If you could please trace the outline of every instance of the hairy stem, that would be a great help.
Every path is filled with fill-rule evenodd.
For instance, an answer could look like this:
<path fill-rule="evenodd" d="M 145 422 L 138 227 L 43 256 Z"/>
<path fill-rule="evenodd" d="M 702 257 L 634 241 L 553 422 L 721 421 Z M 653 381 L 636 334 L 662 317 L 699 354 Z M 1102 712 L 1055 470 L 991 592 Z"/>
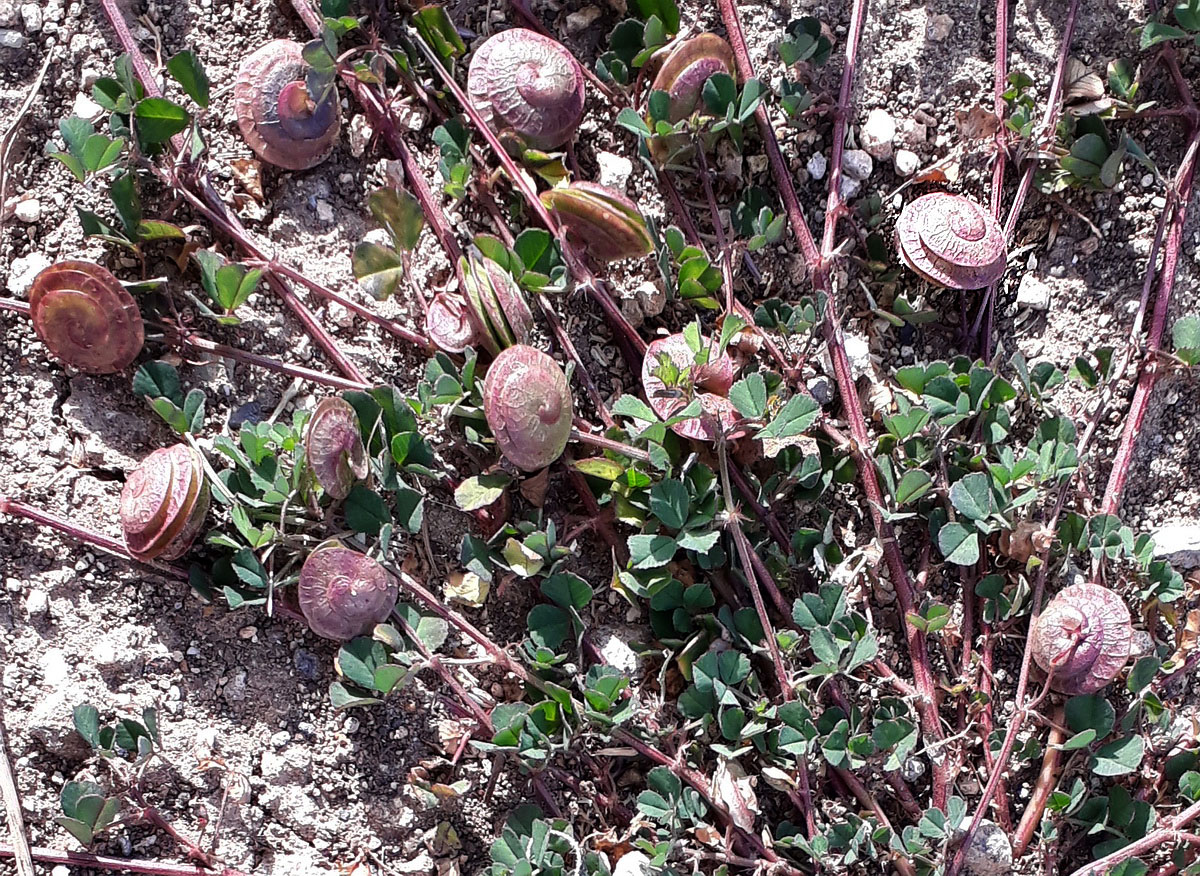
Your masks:
<path fill-rule="evenodd" d="M 1065 710 L 1061 704 L 1056 709 L 1046 744 L 1041 767 L 1028 804 L 1016 830 L 1012 845 L 1014 859 L 1024 854 L 1041 819 L 1056 783 L 1058 770 L 1062 755 L 1061 744 L 1065 741 L 1066 735 L 1062 728 L 1065 721 Z"/>
<path fill-rule="evenodd" d="M 243 876 L 240 871 L 226 868 L 216 871 L 189 864 L 175 864 L 145 861 L 39 847 L 32 847 L 31 852 L 34 860 L 47 864 L 64 865 L 81 868 L 117 871 L 152 876 L 215 876 Z M 0 843 L 0 858 L 13 858 L 14 848 L 8 843 Z"/>
<path fill-rule="evenodd" d="M 1111 872 L 1119 863 L 1152 850 L 1165 843 L 1182 838 L 1178 832 L 1200 816 L 1200 801 L 1191 805 L 1177 816 L 1168 820 L 1164 826 L 1155 830 L 1138 840 L 1112 853 L 1075 870 L 1069 876 L 1101 876 Z"/>

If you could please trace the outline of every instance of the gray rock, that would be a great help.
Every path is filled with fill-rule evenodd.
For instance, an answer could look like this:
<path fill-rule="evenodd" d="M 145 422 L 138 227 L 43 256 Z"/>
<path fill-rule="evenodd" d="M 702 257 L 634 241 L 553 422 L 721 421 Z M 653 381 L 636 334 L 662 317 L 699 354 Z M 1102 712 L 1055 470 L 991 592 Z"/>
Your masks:
<path fill-rule="evenodd" d="M 949 36 L 955 23 L 953 19 L 949 15 L 942 13 L 931 15 L 927 21 L 926 34 L 931 41 L 938 42 L 944 40 Z"/>
<path fill-rule="evenodd" d="M 1173 523 L 1161 527 L 1153 533 L 1154 545 L 1154 557 L 1182 569 L 1191 569 L 1200 566 L 1200 524 L 1192 523 Z"/>
<path fill-rule="evenodd" d="M 1012 871 L 1012 850 L 1008 835 L 1000 826 L 988 820 L 982 820 L 972 838 L 970 844 L 966 849 L 963 860 L 964 872 L 973 876 L 1004 876 Z"/>
<path fill-rule="evenodd" d="M 833 390 L 832 381 L 826 376 L 820 375 L 811 379 L 807 383 L 807 387 L 814 400 L 823 405 L 829 404 L 833 399 Z"/>
<path fill-rule="evenodd" d="M 35 223 L 39 221 L 41 217 L 41 202 L 35 198 L 28 198 L 17 203 L 14 209 L 14 216 L 20 221 L 27 223 Z"/>
<path fill-rule="evenodd" d="M 842 157 L 842 169 L 845 175 L 853 180 L 864 181 L 869 178 L 873 170 L 873 161 L 871 155 L 863 149 L 845 150 Z"/>
<path fill-rule="evenodd" d="M 20 31 L 9 29 L 0 29 L 0 49 L 19 50 L 24 48 L 26 40 L 25 36 Z"/>
<path fill-rule="evenodd" d="M 1018 288 L 1016 302 L 1019 307 L 1024 307 L 1038 311 L 1044 311 L 1049 308 L 1051 300 L 1051 287 L 1033 273 L 1025 273 Z"/>
<path fill-rule="evenodd" d="M 827 170 L 828 160 L 822 153 L 816 153 L 812 155 L 807 163 L 806 168 L 811 178 L 815 180 L 819 180 L 823 178 Z"/>
<path fill-rule="evenodd" d="M 566 29 L 568 34 L 577 35 L 588 29 L 602 15 L 602 10 L 594 6 L 587 6 L 575 12 L 568 14 L 566 18 Z"/>
<path fill-rule="evenodd" d="M 16 3 L 12 0 L 0 0 L 0 27 L 8 28 L 17 24 L 18 20 L 18 13 Z"/>

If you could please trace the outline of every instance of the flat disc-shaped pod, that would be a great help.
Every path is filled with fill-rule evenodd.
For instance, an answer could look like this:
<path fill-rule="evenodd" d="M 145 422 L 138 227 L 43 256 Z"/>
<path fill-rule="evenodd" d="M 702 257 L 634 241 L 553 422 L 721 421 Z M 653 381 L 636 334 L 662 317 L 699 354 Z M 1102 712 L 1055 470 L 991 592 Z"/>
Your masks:
<path fill-rule="evenodd" d="M 35 331 L 54 357 L 62 363 L 88 373 L 115 373 L 127 367 L 141 351 L 144 341 L 143 321 L 135 301 L 121 283 L 105 267 L 85 261 L 63 261 L 46 268 L 35 278 L 29 294 L 29 302 Z"/>
<path fill-rule="evenodd" d="M 453 353 L 462 353 L 469 346 L 486 343 L 484 330 L 478 323 L 471 307 L 457 294 L 442 292 L 435 295 L 430 303 L 426 316 L 426 329 L 429 336 L 440 349 Z"/>
<path fill-rule="evenodd" d="M 340 501 L 348 496 L 355 480 L 365 478 L 368 472 L 368 461 L 361 435 L 357 413 L 353 407 L 341 397 L 333 396 L 320 401 L 307 426 L 305 437 L 305 457 L 318 482 L 331 497 Z"/>
<path fill-rule="evenodd" d="M 336 90 L 332 87 L 315 100 L 309 95 L 305 82 L 308 66 L 303 59 L 301 44 L 291 40 L 277 39 L 264 44 L 241 63 L 234 89 L 235 111 L 243 138 L 255 153 L 266 162 L 291 170 L 305 170 L 322 162 L 331 152 L 340 131 L 340 110 Z"/>
<path fill-rule="evenodd" d="M 673 424 L 672 430 L 686 438 L 703 441 L 714 441 L 717 435 L 710 421 L 714 419 L 727 431 L 739 418 L 736 409 L 726 396 L 699 387 L 726 388 L 732 383 L 733 362 L 725 353 L 701 366 L 696 366 L 694 353 L 681 332 L 652 341 L 646 350 L 642 367 L 642 386 L 651 407 L 662 419 L 669 419 L 688 404 L 689 400 L 679 388 L 669 388 L 657 373 L 663 353 L 681 371 L 690 368 L 690 381 L 706 415 Z M 702 338 L 702 343 L 709 345 L 708 338 Z M 700 379 L 700 386 L 696 386 L 696 379 Z"/>
<path fill-rule="evenodd" d="M 573 136 L 583 117 L 585 97 L 583 71 L 571 53 L 557 41 L 527 29 L 513 28 L 492 35 L 474 53 L 468 70 L 467 90 L 472 104 L 492 129 L 498 133 L 513 132 L 530 148 L 548 150 L 561 146 Z"/>
<path fill-rule="evenodd" d="M 1006 245 L 1004 231 L 990 211 L 970 199 L 944 192 L 935 192 L 916 199 L 903 208 L 896 227 L 896 240 L 902 259 L 914 271 L 937 285 L 959 289 L 977 289 L 989 286 L 1003 275 L 1006 265 Z"/>
<path fill-rule="evenodd" d="M 1033 658 L 1046 673 L 1052 672 L 1051 687 L 1069 695 L 1092 693 L 1104 687 L 1115 678 L 1129 660 L 1132 631 L 1128 607 L 1117 593 L 1101 585 L 1082 583 L 1064 588 L 1047 604 L 1039 618 L 1032 637 Z"/>
<path fill-rule="evenodd" d="M 516 466 L 526 471 L 536 471 L 549 465 L 561 455 L 569 439 L 573 421 L 573 401 L 564 372 L 550 356 L 530 346 L 515 345 L 501 352 L 489 367 L 485 377 L 484 400 L 485 416 L 502 454 Z"/>
<path fill-rule="evenodd" d="M 397 581 L 376 560 L 343 546 L 336 540 L 319 545 L 306 559 L 300 571 L 297 596 L 300 608 L 311 629 L 318 635 L 333 640 L 343 641 L 371 632 L 375 626 L 388 618 L 395 605 L 398 594 Z"/>
<path fill-rule="evenodd" d="M 703 86 L 712 75 L 719 73 L 735 76 L 735 63 L 732 49 L 724 39 L 712 33 L 704 33 L 678 43 L 661 66 L 651 86 L 651 91 L 664 91 L 670 96 L 669 119 L 672 123 L 680 121 L 691 114 L 699 104 Z"/>
<path fill-rule="evenodd" d="M 126 546 L 136 559 L 170 561 L 183 555 L 199 533 L 209 506 L 209 492 L 198 453 L 185 443 L 157 450 L 143 460 L 127 480 L 121 494 L 119 514 Z"/>
<path fill-rule="evenodd" d="M 572 239 L 585 248 L 592 257 L 601 262 L 607 262 L 643 256 L 653 250 L 653 241 L 643 216 L 635 203 L 619 192 L 597 184 L 586 182 L 574 182 L 569 185 L 557 187 L 541 193 L 540 198 L 547 209 L 557 214 Z"/>

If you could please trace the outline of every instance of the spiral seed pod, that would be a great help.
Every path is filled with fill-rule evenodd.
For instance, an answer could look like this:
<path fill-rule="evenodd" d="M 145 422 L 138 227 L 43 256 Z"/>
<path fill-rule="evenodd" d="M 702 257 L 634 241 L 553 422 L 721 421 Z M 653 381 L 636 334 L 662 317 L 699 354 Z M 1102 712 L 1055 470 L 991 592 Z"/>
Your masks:
<path fill-rule="evenodd" d="M 583 72 L 573 55 L 557 41 L 530 30 L 514 28 L 490 36 L 475 52 L 469 66 L 467 86 L 471 102 L 490 127 L 498 133 L 516 135 L 529 149 L 548 150 L 561 146 L 571 138 L 582 120 L 585 100 Z"/>
<path fill-rule="evenodd" d="M 706 416 L 685 420 L 672 426 L 673 431 L 686 438 L 712 442 L 717 436 L 711 420 L 715 419 L 722 429 L 728 429 L 739 419 L 736 409 L 725 395 L 732 384 L 733 361 L 723 353 L 703 365 L 695 365 L 695 355 L 681 332 L 653 341 L 647 348 L 642 367 L 642 385 L 650 405 L 662 419 L 668 419 L 687 406 L 693 394 L 700 402 Z M 668 387 L 657 373 L 664 355 L 682 372 L 688 368 L 688 376 L 681 386 Z M 702 344 L 709 345 L 708 339 L 702 338 Z"/>
<path fill-rule="evenodd" d="M 573 401 L 564 372 L 550 356 L 532 347 L 517 344 L 501 352 L 491 364 L 485 378 L 484 401 L 485 416 L 500 450 L 507 459 L 523 470 L 536 471 L 549 465 L 561 455 L 570 437 L 573 415 Z"/>
<path fill-rule="evenodd" d="M 46 268 L 35 279 L 28 296 L 35 332 L 54 357 L 62 363 L 88 373 L 115 373 L 127 367 L 141 351 L 144 340 L 144 326 L 136 302 L 116 277 L 100 265 L 81 261 L 63 261 Z"/>
<path fill-rule="evenodd" d="M 357 413 L 349 403 L 340 397 L 334 396 L 322 400 L 317 406 L 308 424 L 305 439 L 305 451 L 306 461 L 323 489 L 334 499 L 340 500 L 349 495 L 355 479 L 365 478 L 368 472 L 368 461 L 361 435 Z"/>
<path fill-rule="evenodd" d="M 333 540 L 319 545 L 306 559 L 300 572 L 297 595 L 300 608 L 312 631 L 325 638 L 341 641 L 371 632 L 375 626 L 388 618 L 395 605 L 398 594 L 397 581 L 376 561 Z"/>
<path fill-rule="evenodd" d="M 935 192 L 913 200 L 901 212 L 895 232 L 898 249 L 904 262 L 915 272 L 935 284 L 955 289 L 977 289 L 989 286 L 1003 275 L 1006 265 L 1006 244 L 1003 230 L 990 211 L 969 199 L 945 192 Z"/>
<path fill-rule="evenodd" d="M 1032 637 L 1033 658 L 1046 673 L 1053 671 L 1050 682 L 1054 689 L 1069 695 L 1091 693 L 1101 689 L 1116 677 L 1129 659 L 1132 634 L 1129 610 L 1118 594 L 1105 587 L 1089 583 L 1081 583 L 1064 588 L 1043 608 Z"/>
<path fill-rule="evenodd" d="M 209 493 L 199 453 L 186 444 L 179 444 L 157 450 L 144 459 L 127 480 L 121 494 L 119 514 L 126 545 L 132 556 L 143 561 L 155 559 L 166 561 L 177 559 L 186 552 L 202 528 L 209 504 Z"/>
<path fill-rule="evenodd" d="M 305 79 L 308 67 L 303 58 L 301 43 L 278 38 L 265 44 L 245 59 L 240 66 L 234 90 L 236 116 L 243 138 L 255 153 L 266 162 L 291 170 L 304 170 L 321 163 L 331 152 L 340 131 L 340 108 L 334 88 L 315 98 L 309 94 Z"/>
<path fill-rule="evenodd" d="M 678 43 L 663 63 L 653 82 L 651 91 L 665 91 L 670 97 L 669 122 L 677 122 L 689 116 L 698 106 L 704 84 L 712 75 L 719 73 L 735 76 L 734 55 L 729 45 L 723 38 L 711 33 L 704 33 Z"/>
<path fill-rule="evenodd" d="M 587 182 L 573 182 L 568 186 L 551 189 L 539 195 L 543 203 L 549 210 L 557 213 L 572 239 L 585 248 L 593 258 L 601 262 L 608 262 L 642 256 L 653 251 L 653 241 L 640 210 L 629 198 L 610 188 Z"/>
<path fill-rule="evenodd" d="M 460 296 L 452 293 L 443 292 L 435 295 L 429 306 L 426 318 L 426 330 L 432 340 L 439 348 L 452 353 L 460 353 L 470 346 L 482 343 L 485 334 L 482 327 L 478 323 L 472 310 Z"/>

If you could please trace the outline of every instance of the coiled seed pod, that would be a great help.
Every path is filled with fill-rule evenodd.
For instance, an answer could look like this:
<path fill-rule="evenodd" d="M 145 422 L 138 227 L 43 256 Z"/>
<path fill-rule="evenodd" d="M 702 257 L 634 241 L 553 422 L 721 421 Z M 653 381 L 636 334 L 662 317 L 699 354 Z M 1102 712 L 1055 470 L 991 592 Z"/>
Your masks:
<path fill-rule="evenodd" d="M 332 540 L 317 547 L 306 559 L 300 572 L 297 595 L 300 608 L 312 631 L 325 638 L 341 641 L 371 632 L 376 625 L 387 619 L 395 605 L 399 588 L 394 578 L 375 560 Z"/>
<path fill-rule="evenodd" d="M 317 406 L 307 426 L 305 440 L 305 459 L 317 479 L 328 495 L 340 501 L 348 496 L 355 480 L 365 478 L 368 472 L 368 461 L 361 435 L 357 413 L 351 405 L 341 397 L 333 396 L 322 400 Z"/>
<path fill-rule="evenodd" d="M 241 63 L 234 89 L 235 109 L 242 136 L 254 152 L 266 162 L 291 170 L 304 170 L 319 164 L 329 155 L 338 137 L 341 119 L 336 90 L 332 87 L 322 95 L 310 95 L 305 80 L 308 67 L 303 58 L 301 44 L 290 40 L 278 39 L 264 44 Z"/>
<path fill-rule="evenodd" d="M 678 122 L 691 114 L 699 103 L 703 87 L 709 78 L 718 72 L 735 76 L 734 55 L 729 45 L 723 38 L 711 33 L 704 33 L 678 43 L 663 63 L 653 82 L 651 91 L 665 91 L 670 97 L 669 122 Z"/>
<path fill-rule="evenodd" d="M 896 226 L 896 240 L 902 259 L 915 272 L 935 284 L 956 289 L 977 289 L 989 286 L 1004 274 L 1007 256 L 1004 232 L 990 211 L 969 199 L 945 192 L 935 192 L 913 200 L 902 211 Z"/>
<path fill-rule="evenodd" d="M 587 182 L 574 182 L 567 186 L 551 189 L 542 193 L 539 198 L 549 210 L 556 212 L 573 240 L 585 248 L 592 257 L 601 262 L 607 262 L 643 256 L 653 250 L 653 240 L 648 230 L 645 219 L 636 205 L 629 198 L 610 188 Z"/>
<path fill-rule="evenodd" d="M 115 373 L 127 367 L 141 351 L 144 341 L 144 326 L 136 302 L 116 277 L 100 265 L 82 261 L 63 261 L 46 268 L 37 275 L 28 295 L 35 331 L 54 357 L 62 363 L 89 373 Z"/>
<path fill-rule="evenodd" d="M 1101 689 L 1115 678 L 1128 661 L 1132 636 L 1129 610 L 1119 595 L 1105 587 L 1088 582 L 1065 587 L 1043 608 L 1032 637 L 1033 658 L 1044 671 L 1053 673 L 1050 686 L 1061 692 L 1070 695 L 1091 693 Z"/>
<path fill-rule="evenodd" d="M 426 318 L 426 330 L 433 342 L 443 350 L 453 353 L 461 353 L 469 346 L 479 343 L 484 334 L 471 309 L 461 297 L 452 293 L 442 292 L 435 295 L 430 303 Z"/>
<path fill-rule="evenodd" d="M 526 471 L 536 471 L 550 464 L 561 455 L 570 437 L 573 415 L 573 401 L 564 372 L 550 356 L 532 347 L 517 344 L 501 352 L 491 364 L 485 377 L 484 400 L 485 416 L 500 450 L 513 464 Z"/>
<path fill-rule="evenodd" d="M 582 121 L 585 97 L 583 72 L 573 55 L 557 41 L 530 30 L 514 28 L 492 35 L 473 54 L 468 73 L 467 89 L 471 102 L 497 134 L 513 134 L 530 149 L 548 150 L 561 146 L 571 138 Z"/>
<path fill-rule="evenodd" d="M 702 365 L 696 365 L 695 356 L 682 332 L 654 340 L 647 348 L 642 367 L 642 382 L 644 391 L 651 407 L 662 419 L 669 419 L 687 406 L 692 396 L 698 398 L 707 416 L 690 419 L 674 424 L 671 428 L 683 437 L 704 441 L 713 441 L 717 438 L 712 419 L 725 430 L 739 419 L 736 409 L 725 395 L 732 384 L 734 362 L 722 352 Z M 682 374 L 686 371 L 687 375 L 679 385 L 669 387 L 658 373 L 664 357 Z M 707 347 L 710 341 L 702 336 L 701 341 Z"/>
<path fill-rule="evenodd" d="M 120 518 L 126 546 L 134 558 L 145 561 L 155 559 L 166 561 L 177 559 L 186 552 L 200 531 L 209 506 L 209 493 L 199 453 L 186 444 L 179 444 L 157 450 L 143 460 L 126 481 L 120 500 Z"/>

